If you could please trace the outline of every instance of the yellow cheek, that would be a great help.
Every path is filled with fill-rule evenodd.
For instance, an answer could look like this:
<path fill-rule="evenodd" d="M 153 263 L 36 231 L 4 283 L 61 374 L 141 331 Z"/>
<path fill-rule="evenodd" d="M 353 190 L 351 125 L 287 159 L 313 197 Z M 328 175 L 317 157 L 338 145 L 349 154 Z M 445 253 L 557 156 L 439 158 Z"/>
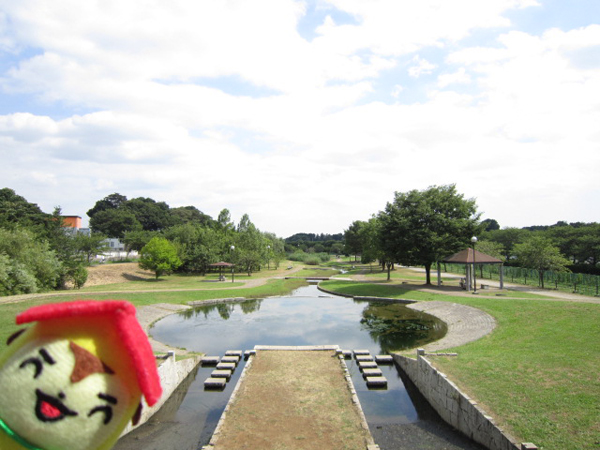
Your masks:
<path fill-rule="evenodd" d="M 107 437 L 117 436 L 133 414 L 140 396 L 131 390 L 117 375 L 95 373 L 76 383 L 71 383 L 70 376 L 74 363 L 74 358 L 69 348 L 67 339 L 61 341 L 28 343 L 12 355 L 0 369 L 0 386 L 10 386 L 10 389 L 0 389 L 0 416 L 14 431 L 33 444 L 48 449 L 92 450 L 102 446 Z M 40 421 L 35 412 L 38 399 L 37 390 L 55 398 L 60 397 L 70 411 L 76 412 L 77 416 L 69 416 L 57 421 L 46 422 Z M 38 357 L 40 347 L 45 348 L 54 360 L 54 364 L 43 364 L 41 373 L 35 378 L 36 369 L 32 363 L 22 367 L 22 363 L 29 358 Z"/>

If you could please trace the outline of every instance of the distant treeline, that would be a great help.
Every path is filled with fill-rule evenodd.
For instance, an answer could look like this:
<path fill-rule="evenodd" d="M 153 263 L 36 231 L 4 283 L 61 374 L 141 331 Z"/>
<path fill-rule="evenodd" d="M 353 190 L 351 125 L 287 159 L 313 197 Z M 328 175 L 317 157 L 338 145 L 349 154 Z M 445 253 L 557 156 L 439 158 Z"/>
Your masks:
<path fill-rule="evenodd" d="M 285 239 L 285 249 L 288 254 L 294 253 L 300 250 L 309 253 L 320 253 L 339 254 L 344 252 L 344 237 L 343 233 L 333 234 L 298 233 Z"/>
<path fill-rule="evenodd" d="M 569 223 L 565 221 L 560 221 L 553 225 L 545 226 L 532 226 L 520 228 L 514 228 L 492 229 L 484 232 L 481 236 L 482 242 L 479 247 L 486 241 L 495 244 L 497 252 L 496 256 L 501 256 L 506 265 L 518 266 L 519 262 L 514 250 L 520 244 L 533 237 L 542 237 L 559 249 L 560 253 L 570 262 L 566 267 L 573 272 L 600 275 L 600 224 L 595 222 L 589 223 L 577 222 Z"/>

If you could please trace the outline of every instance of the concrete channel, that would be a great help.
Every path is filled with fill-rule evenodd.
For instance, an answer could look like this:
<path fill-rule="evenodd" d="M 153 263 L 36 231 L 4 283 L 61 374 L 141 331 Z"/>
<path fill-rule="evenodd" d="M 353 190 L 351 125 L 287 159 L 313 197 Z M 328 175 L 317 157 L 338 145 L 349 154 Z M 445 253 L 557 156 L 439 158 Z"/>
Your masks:
<path fill-rule="evenodd" d="M 379 446 L 375 443 L 371 434 L 351 377 L 348 368 L 345 363 L 345 359 L 354 353 L 355 358 L 363 357 L 369 357 L 374 360 L 367 351 L 359 351 L 360 355 L 350 351 L 340 349 L 339 346 L 255 346 L 254 351 L 250 353 L 249 359 L 220 419 L 208 445 L 202 447 L 202 450 L 213 450 L 218 447 L 219 442 L 222 438 L 222 432 L 230 416 L 232 409 L 236 407 L 236 403 L 244 394 L 241 389 L 249 376 L 252 376 L 252 363 L 257 351 L 334 351 L 338 357 L 348 389 L 352 406 L 356 411 L 359 422 L 359 426 L 366 435 L 365 450 L 379 450 Z M 375 383 L 387 384 L 385 377 L 380 376 L 378 377 L 365 377 L 368 384 L 370 378 L 377 379 Z M 312 441 L 309 448 L 320 448 L 319 442 Z M 205 381 L 205 387 L 210 386 L 213 382 L 211 378 Z M 212 359 L 207 359 L 207 361 L 201 361 L 202 364 L 215 361 Z M 308 374 L 312 377 L 318 377 L 318 374 Z M 387 362 L 386 357 L 380 360 Z"/>
<path fill-rule="evenodd" d="M 518 443 L 494 423 L 493 419 L 480 409 L 476 403 L 460 392 L 452 382 L 443 374 L 436 371 L 426 358 L 426 352 L 438 352 L 446 348 L 453 347 L 478 339 L 492 331 L 496 325 L 494 319 L 482 311 L 466 306 L 445 302 L 430 302 L 414 303 L 407 306 L 435 316 L 447 323 L 449 331 L 444 338 L 427 345 L 419 354 L 416 360 L 395 354 L 393 359 L 445 421 L 468 436 L 492 450 L 537 449 L 532 443 Z M 164 391 L 162 402 L 151 408 L 145 407 L 138 427 L 142 424 L 158 410 L 179 384 L 203 360 L 198 355 L 176 362 L 176 353 L 186 353 L 172 348 L 151 339 L 152 346 L 157 351 L 168 352 L 164 362 L 158 367 Z M 373 357 L 358 350 L 352 351 L 339 349 L 341 360 L 354 356 L 366 382 L 371 383 L 374 387 L 378 382 L 385 386 L 386 381 L 377 375 L 378 363 L 377 358 L 385 358 L 385 364 L 393 357 L 388 355 Z M 214 387 L 220 389 L 228 380 L 241 355 L 237 354 L 221 357 L 205 357 L 203 364 L 217 363 L 212 375 Z M 156 304 L 140 308 L 138 312 L 138 320 L 147 331 L 152 323 L 167 315 L 191 308 L 191 306 L 164 304 Z M 226 302 L 241 301 L 241 297 L 221 300 Z M 378 448 L 373 441 L 368 448 L 370 450 Z M 256 349 L 243 356 L 249 359 Z M 234 394 L 244 379 L 243 375 L 235 389 Z M 130 432 L 134 428 L 129 426 L 123 434 Z M 205 449 L 213 449 L 212 442 Z M 349 386 L 355 396 L 354 386 Z M 243 372 L 251 365 L 250 360 Z M 377 302 L 387 299 L 376 298 Z M 225 412 L 221 420 L 226 420 Z M 398 302 L 397 298 L 388 301 Z M 227 359 L 233 356 L 238 360 Z M 218 427 L 214 434 L 218 436 Z M 214 304 L 222 301 L 213 300 Z M 360 403 L 356 397 L 358 408 Z"/>

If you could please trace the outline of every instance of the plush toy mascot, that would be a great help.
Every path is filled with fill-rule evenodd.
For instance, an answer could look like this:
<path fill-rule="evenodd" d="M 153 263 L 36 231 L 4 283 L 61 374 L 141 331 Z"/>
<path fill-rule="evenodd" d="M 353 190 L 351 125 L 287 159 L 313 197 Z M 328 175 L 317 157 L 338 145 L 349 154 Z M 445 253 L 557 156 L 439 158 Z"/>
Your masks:
<path fill-rule="evenodd" d="M 150 407 L 158 401 L 162 393 L 154 356 L 146 335 L 136 319 L 134 307 L 127 301 L 79 301 L 44 305 L 32 308 L 18 315 L 15 323 L 33 325 L 16 333 L 10 338 L 8 347 L 0 357 L 0 450 L 26 449 L 45 450 L 107 450 L 111 448 L 129 421 L 140 415 L 142 394 Z"/>

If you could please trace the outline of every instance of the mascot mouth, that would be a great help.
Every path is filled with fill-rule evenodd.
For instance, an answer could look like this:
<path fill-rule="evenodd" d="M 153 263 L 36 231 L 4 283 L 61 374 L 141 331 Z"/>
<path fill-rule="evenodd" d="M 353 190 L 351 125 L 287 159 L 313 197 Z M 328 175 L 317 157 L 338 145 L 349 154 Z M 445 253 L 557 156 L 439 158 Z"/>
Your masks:
<path fill-rule="evenodd" d="M 77 412 L 71 410 L 62 402 L 60 398 L 54 397 L 47 394 L 38 389 L 35 391 L 37 399 L 35 410 L 36 417 L 43 422 L 54 422 L 59 421 L 68 416 L 78 416 Z M 64 394 L 59 394 L 59 397 L 64 397 Z"/>

